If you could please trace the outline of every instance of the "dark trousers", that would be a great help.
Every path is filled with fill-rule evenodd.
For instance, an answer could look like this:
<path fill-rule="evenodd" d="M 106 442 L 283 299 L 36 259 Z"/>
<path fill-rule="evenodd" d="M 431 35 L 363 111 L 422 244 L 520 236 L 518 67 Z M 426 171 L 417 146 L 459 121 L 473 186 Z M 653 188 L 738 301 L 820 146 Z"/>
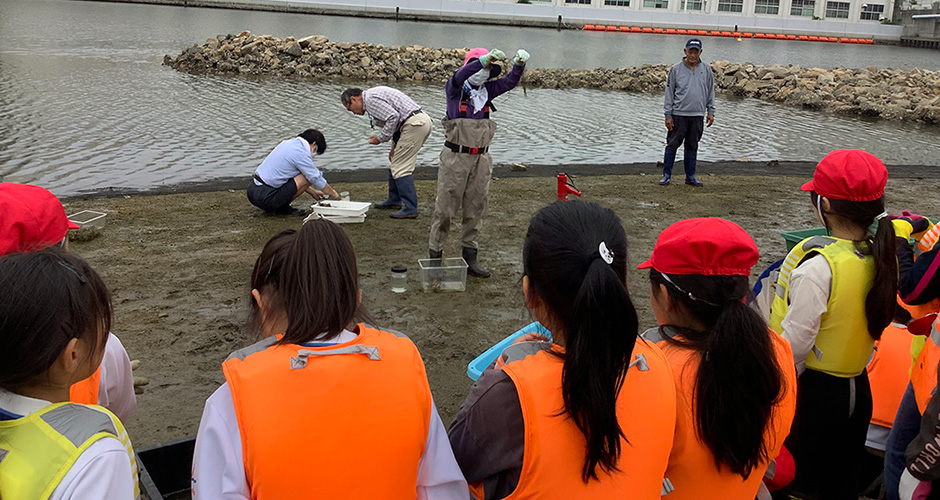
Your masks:
<path fill-rule="evenodd" d="M 704 128 L 704 117 L 673 116 L 674 127 L 668 133 L 663 165 L 663 174 L 671 176 L 678 148 L 684 143 L 684 153 L 683 164 L 687 179 L 694 178 L 696 164 L 698 144 L 703 134 Z"/>
<path fill-rule="evenodd" d="M 917 436 L 920 430 L 921 416 L 912 386 L 909 382 L 897 411 L 891 430 L 886 447 L 884 463 L 884 478 L 887 500 L 899 500 L 899 494 L 898 490 L 900 478 L 906 465 L 905 452 L 908 446 Z"/>
<path fill-rule="evenodd" d="M 789 488 L 802 497 L 823 500 L 858 500 L 859 474 L 861 463 L 866 453 L 865 446 L 867 431 L 872 412 L 871 392 L 867 372 L 853 378 L 837 377 L 813 370 L 807 369 L 798 380 L 796 414 L 788 437 L 784 443 L 793 456 L 796 467 L 796 475 Z"/>

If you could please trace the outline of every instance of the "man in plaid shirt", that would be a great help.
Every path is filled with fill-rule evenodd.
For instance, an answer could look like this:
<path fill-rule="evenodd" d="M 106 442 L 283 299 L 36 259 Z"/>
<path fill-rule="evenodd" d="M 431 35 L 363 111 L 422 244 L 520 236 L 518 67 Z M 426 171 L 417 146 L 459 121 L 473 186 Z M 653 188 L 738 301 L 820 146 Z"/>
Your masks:
<path fill-rule="evenodd" d="M 417 217 L 417 198 L 413 175 L 418 152 L 430 135 L 430 119 L 412 99 L 398 90 L 384 86 L 378 86 L 369 89 L 349 88 L 342 93 L 341 100 L 345 108 L 354 114 L 361 115 L 368 114 L 373 126 L 378 125 L 381 130 L 368 139 L 369 144 L 377 145 L 391 140 L 393 144 L 389 154 L 390 165 L 388 199 L 375 205 L 378 208 L 399 210 L 391 214 L 391 218 L 412 219 Z"/>

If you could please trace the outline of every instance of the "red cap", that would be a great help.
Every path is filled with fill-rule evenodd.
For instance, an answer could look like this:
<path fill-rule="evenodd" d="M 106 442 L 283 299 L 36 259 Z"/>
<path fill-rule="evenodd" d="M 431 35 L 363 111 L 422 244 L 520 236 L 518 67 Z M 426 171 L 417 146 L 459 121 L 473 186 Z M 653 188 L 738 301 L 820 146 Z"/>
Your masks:
<path fill-rule="evenodd" d="M 661 232 L 655 245 L 651 258 L 638 266 L 639 269 L 653 268 L 662 273 L 682 275 L 740 275 L 749 276 L 751 268 L 758 262 L 759 253 L 755 242 L 745 230 L 733 222 L 718 218 L 693 218 L 674 223 Z"/>
<path fill-rule="evenodd" d="M 883 162 L 873 155 L 862 150 L 836 150 L 829 153 L 817 164 L 812 180 L 802 186 L 802 191 L 814 191 L 821 196 L 828 198 L 860 202 L 877 200 L 883 196 L 887 180 L 887 170 Z"/>
<path fill-rule="evenodd" d="M 81 227 L 68 220 L 62 205 L 56 196 L 42 187 L 26 184 L 8 183 L 0 183 L 0 256 L 15 252 L 40 250 L 58 243 L 63 239 L 69 229 L 76 229 Z"/>

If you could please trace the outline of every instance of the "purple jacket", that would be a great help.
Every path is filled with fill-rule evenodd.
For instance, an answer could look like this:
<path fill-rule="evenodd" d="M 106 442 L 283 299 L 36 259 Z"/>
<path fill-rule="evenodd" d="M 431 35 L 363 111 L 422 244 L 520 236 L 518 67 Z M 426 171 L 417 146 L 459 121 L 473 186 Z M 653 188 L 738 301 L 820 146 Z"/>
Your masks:
<path fill-rule="evenodd" d="M 456 71 L 446 84 L 445 91 L 447 106 L 446 119 L 455 119 L 460 117 L 459 105 L 463 91 L 463 84 L 467 78 L 482 69 L 482 65 L 478 59 L 470 62 Z M 524 66 L 513 65 L 512 69 L 507 76 L 492 81 L 488 81 L 484 84 L 487 89 L 489 100 L 493 100 L 497 96 L 510 90 L 518 84 L 524 71 Z M 484 110 L 471 114 L 472 108 L 469 108 L 467 118 L 476 119 L 484 119 Z"/>

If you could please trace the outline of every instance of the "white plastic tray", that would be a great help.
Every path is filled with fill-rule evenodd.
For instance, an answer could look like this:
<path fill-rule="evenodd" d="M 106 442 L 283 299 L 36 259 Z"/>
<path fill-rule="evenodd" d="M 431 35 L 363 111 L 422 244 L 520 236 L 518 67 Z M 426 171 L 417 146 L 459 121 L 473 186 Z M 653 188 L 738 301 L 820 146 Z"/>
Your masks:
<path fill-rule="evenodd" d="M 106 213 L 88 210 L 83 210 L 67 217 L 70 221 L 83 227 L 95 227 L 99 229 L 103 229 L 105 224 Z"/>
<path fill-rule="evenodd" d="M 312 209 L 316 212 L 324 216 L 347 216 L 354 217 L 363 215 L 371 208 L 371 203 L 365 202 L 358 202 L 334 200 L 325 200 L 312 205 Z"/>

